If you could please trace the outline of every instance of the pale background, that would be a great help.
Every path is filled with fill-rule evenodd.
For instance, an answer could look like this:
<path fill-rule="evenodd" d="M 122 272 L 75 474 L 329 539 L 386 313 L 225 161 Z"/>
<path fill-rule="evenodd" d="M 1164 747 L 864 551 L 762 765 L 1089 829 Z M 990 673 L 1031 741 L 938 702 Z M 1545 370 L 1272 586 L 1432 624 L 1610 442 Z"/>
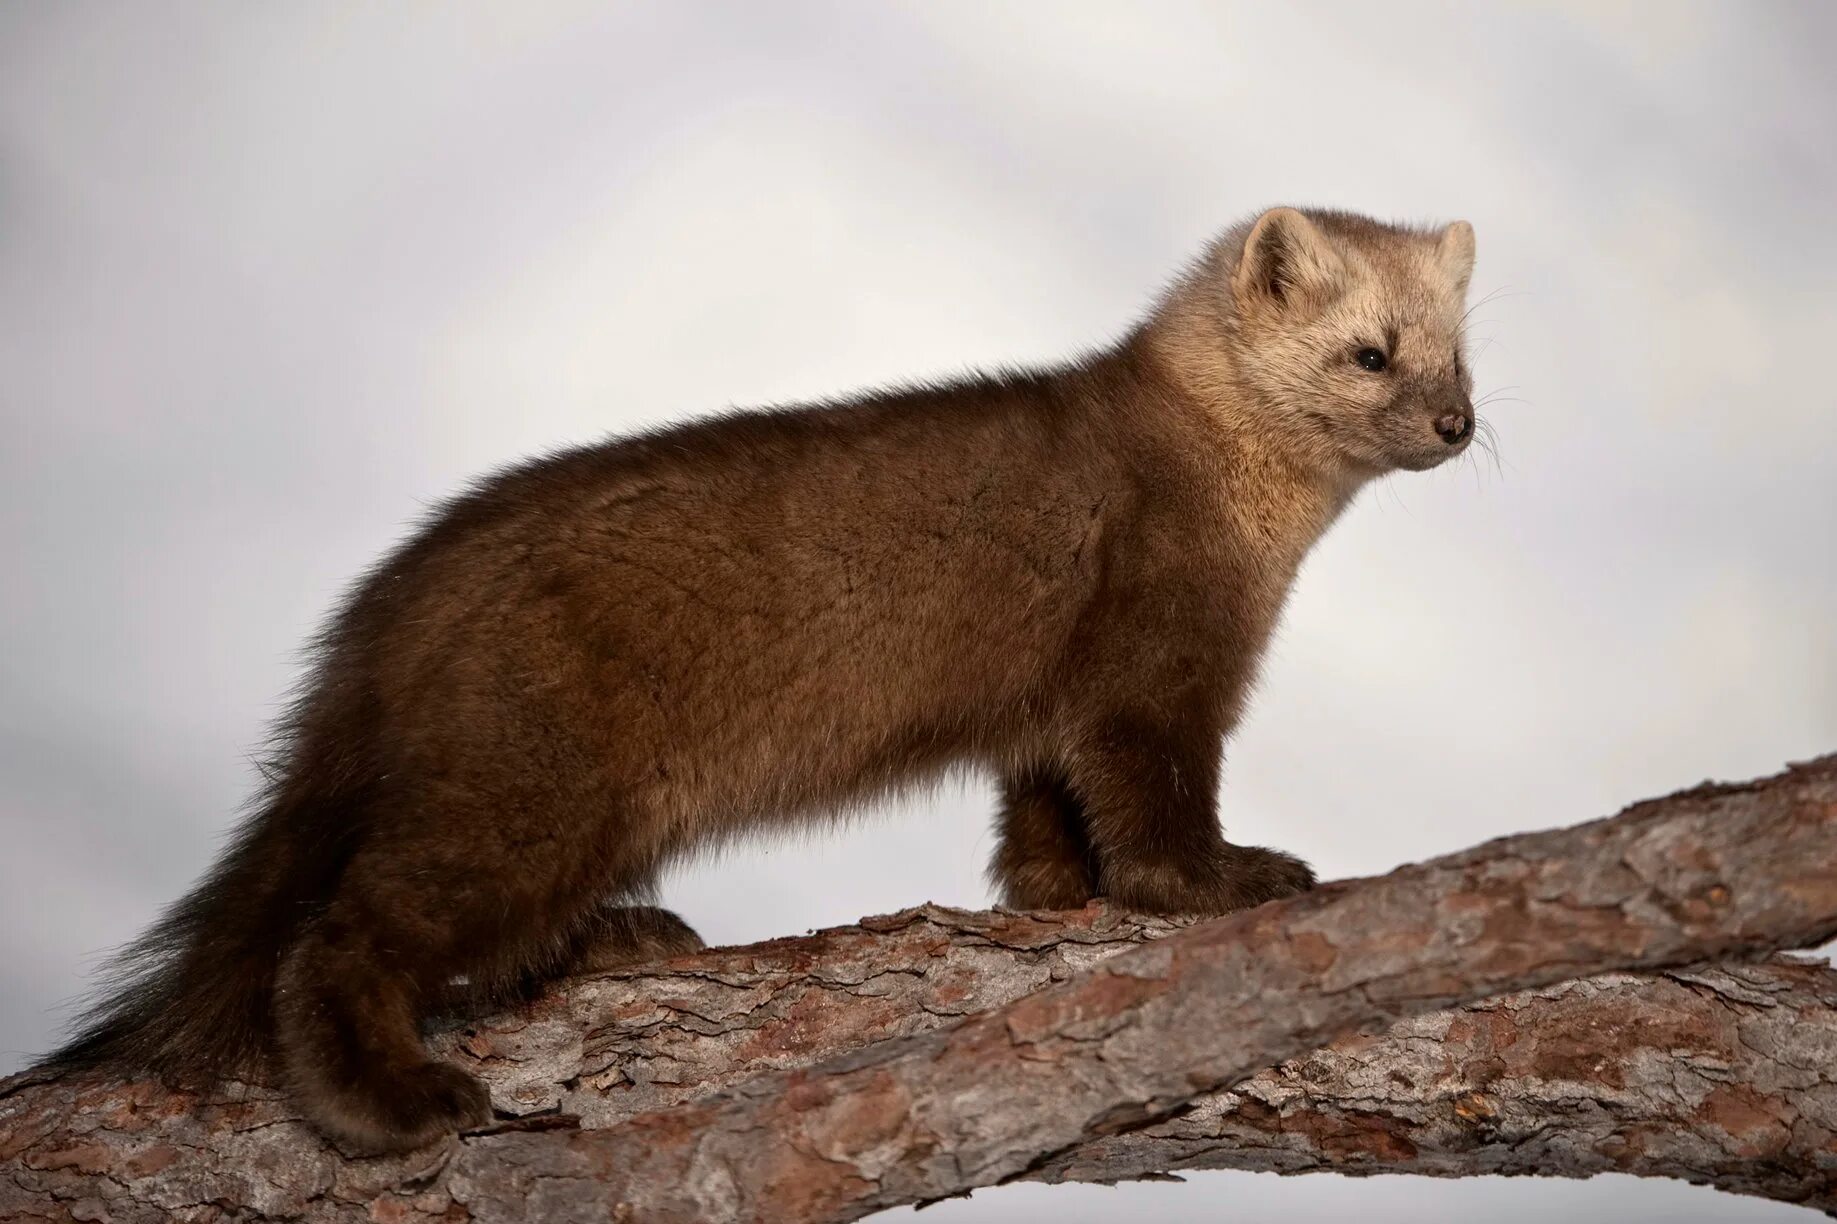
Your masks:
<path fill-rule="evenodd" d="M 253 780 L 249 760 L 296 671 L 297 648 L 350 577 L 468 475 L 542 448 L 703 412 L 998 362 L 1049 358 L 1116 334 L 1213 229 L 1274 202 L 1336 204 L 1403 219 L 1468 217 L 1479 230 L 1479 383 L 1513 398 L 1490 409 L 1502 455 L 1369 490 L 1307 565 L 1247 724 L 1231 747 L 1223 814 L 1233 837 L 1297 850 L 1331 876 L 1370 873 L 1496 835 L 1592 817 L 1705 777 L 1745 777 L 1837 746 L 1836 241 L 1837 5 L 1191 5 L 1107 4 L 8 5 L 0 11 L 0 616 L 0 1071 L 43 1048 L 96 953 L 129 937 L 202 869 Z M 1184 1186 L 995 1189 L 927 1212 L 924 1220 L 1430 1218 L 1763 1220 L 1797 1214 L 1685 1187 L 1637 1183 L 1358 1181 L 1205 1174 Z M 982 905 L 989 795 L 974 782 L 817 841 L 743 850 L 672 879 L 666 894 L 711 940 L 746 941 L 930 900 Z"/>

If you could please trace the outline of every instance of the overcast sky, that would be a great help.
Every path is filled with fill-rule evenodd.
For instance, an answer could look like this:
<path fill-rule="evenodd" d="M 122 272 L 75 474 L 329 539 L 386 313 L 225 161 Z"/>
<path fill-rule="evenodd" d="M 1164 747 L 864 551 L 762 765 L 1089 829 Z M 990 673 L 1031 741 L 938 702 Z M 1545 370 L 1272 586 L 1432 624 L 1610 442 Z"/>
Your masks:
<path fill-rule="evenodd" d="M 1837 279 L 1837 6 L 1770 4 L 808 4 L 343 6 L 9 4 L 0 9 L 0 617 L 0 1071 L 45 1046 L 95 954 L 131 936 L 203 869 L 253 781 L 249 762 L 296 671 L 298 648 L 350 577 L 467 476 L 543 448 L 710 411 L 997 363 L 1051 358 L 1118 334 L 1211 231 L 1273 203 L 1311 203 L 1477 226 L 1478 374 L 1501 455 L 1370 488 L 1307 564 L 1245 727 L 1229 748 L 1223 817 L 1233 839 L 1295 850 L 1331 877 L 1373 873 L 1499 834 L 1582 820 L 1707 777 L 1743 778 L 1837 746 L 1837 396 L 1832 395 Z M 990 796 L 975 781 L 810 841 L 744 849 L 671 878 L 666 897 L 713 941 L 746 941 L 933 900 L 981 906 Z M 1007 1188 L 927 1211 L 925 1221 L 1143 1218 L 1413 1220 L 1424 1216 L 1776 1220 L 1787 1211 L 1666 1184 L 1295 1179 L 1209 1173 L 1184 1186 Z"/>

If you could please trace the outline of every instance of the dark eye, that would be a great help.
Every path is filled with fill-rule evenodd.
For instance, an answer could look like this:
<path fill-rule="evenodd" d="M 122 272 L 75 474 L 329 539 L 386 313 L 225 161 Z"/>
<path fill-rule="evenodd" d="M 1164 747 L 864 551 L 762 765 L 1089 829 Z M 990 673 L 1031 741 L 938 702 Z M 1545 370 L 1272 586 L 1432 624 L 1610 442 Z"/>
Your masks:
<path fill-rule="evenodd" d="M 1387 357 L 1381 350 L 1367 347 L 1360 350 L 1355 354 L 1354 361 L 1364 369 L 1371 372 L 1381 372 L 1387 369 L 1389 363 Z"/>

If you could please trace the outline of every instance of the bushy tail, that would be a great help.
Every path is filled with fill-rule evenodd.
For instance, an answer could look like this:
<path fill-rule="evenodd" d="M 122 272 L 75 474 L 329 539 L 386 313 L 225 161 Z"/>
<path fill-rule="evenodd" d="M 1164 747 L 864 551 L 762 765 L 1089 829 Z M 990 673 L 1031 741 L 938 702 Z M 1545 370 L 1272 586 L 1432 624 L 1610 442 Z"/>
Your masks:
<path fill-rule="evenodd" d="M 334 824 L 313 800 L 283 788 L 239 828 L 210 872 L 147 931 L 113 956 L 71 1040 L 39 1063 L 49 1069 L 89 1067 L 153 1071 L 170 1081 L 200 1085 L 253 1070 L 268 1049 L 276 968 L 301 923 L 327 894 L 339 868 L 334 849 L 340 838 L 326 836 Z"/>

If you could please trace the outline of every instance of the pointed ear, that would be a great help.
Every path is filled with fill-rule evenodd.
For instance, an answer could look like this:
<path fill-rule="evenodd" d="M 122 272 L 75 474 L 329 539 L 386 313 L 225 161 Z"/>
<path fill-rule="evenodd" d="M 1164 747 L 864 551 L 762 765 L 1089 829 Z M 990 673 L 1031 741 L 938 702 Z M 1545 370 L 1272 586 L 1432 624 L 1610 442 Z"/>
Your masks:
<path fill-rule="evenodd" d="M 1462 294 L 1466 292 L 1475 260 L 1475 234 L 1472 226 L 1467 221 L 1455 221 L 1443 230 L 1438 244 L 1437 257 L 1441 267 Z"/>
<path fill-rule="evenodd" d="M 1264 212 L 1252 226 L 1233 274 L 1232 289 L 1241 306 L 1267 305 L 1278 309 L 1322 304 L 1333 297 L 1346 275 L 1345 263 L 1327 236 L 1297 209 L 1282 207 Z"/>

